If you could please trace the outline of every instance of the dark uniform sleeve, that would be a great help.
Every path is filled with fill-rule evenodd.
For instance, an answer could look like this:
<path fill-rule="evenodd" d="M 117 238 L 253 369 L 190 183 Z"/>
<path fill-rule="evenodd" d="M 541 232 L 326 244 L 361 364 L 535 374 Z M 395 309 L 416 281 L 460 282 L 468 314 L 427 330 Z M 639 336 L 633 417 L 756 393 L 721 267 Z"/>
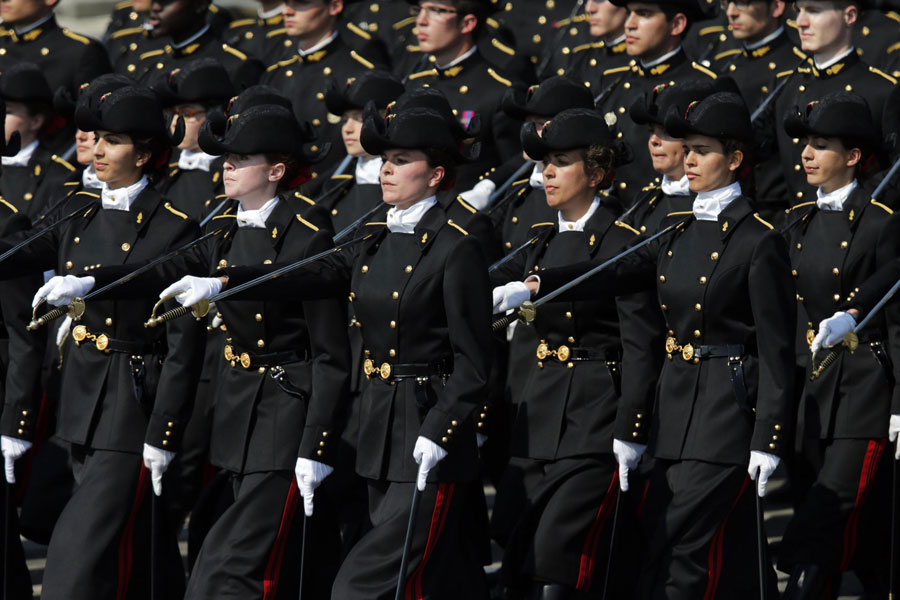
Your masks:
<path fill-rule="evenodd" d="M 860 288 L 853 301 L 847 308 L 856 308 L 860 313 L 860 320 L 865 317 L 900 278 L 900 257 L 879 268 L 877 272 L 870 276 Z"/>

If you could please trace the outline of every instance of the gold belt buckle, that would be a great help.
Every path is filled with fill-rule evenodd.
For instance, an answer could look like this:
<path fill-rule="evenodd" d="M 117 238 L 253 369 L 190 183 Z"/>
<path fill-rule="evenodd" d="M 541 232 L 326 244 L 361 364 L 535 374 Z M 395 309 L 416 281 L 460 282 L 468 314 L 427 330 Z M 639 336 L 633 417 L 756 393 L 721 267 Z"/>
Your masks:
<path fill-rule="evenodd" d="M 537 346 L 536 355 L 539 360 L 543 360 L 550 356 L 551 352 L 547 343 L 543 341 Z"/>
<path fill-rule="evenodd" d="M 670 354 L 678 350 L 678 346 L 675 338 L 670 336 L 671 337 L 667 337 L 665 344 L 665 348 L 666 352 Z"/>
<path fill-rule="evenodd" d="M 567 346 L 563 345 L 557 349 L 556 354 L 557 359 L 561 362 L 567 362 L 571 354 L 570 350 Z"/>
<path fill-rule="evenodd" d="M 811 348 L 816 335 L 816 331 L 812 329 L 808 329 L 806 333 L 806 340 L 809 347 Z"/>
<path fill-rule="evenodd" d="M 390 363 L 383 363 L 380 368 L 380 376 L 383 380 L 387 380 L 391 375 L 392 369 Z"/>
<path fill-rule="evenodd" d="M 72 336 L 75 341 L 80 342 L 87 338 L 87 328 L 83 325 L 79 325 L 74 328 L 72 332 Z"/>
<path fill-rule="evenodd" d="M 224 350 L 224 356 L 227 361 L 231 361 L 235 360 L 236 356 L 234 353 L 234 348 L 230 345 L 225 345 Z"/>
<path fill-rule="evenodd" d="M 245 352 L 240 354 L 240 361 L 242 368 L 249 369 L 251 365 L 251 356 Z"/>
<path fill-rule="evenodd" d="M 109 340 L 106 334 L 102 334 L 96 337 L 95 344 L 97 349 L 101 351 L 106 350 L 109 344 Z"/>
<path fill-rule="evenodd" d="M 686 344 L 682 349 L 682 358 L 686 361 L 690 361 L 694 356 L 694 347 L 690 344 Z"/>
<path fill-rule="evenodd" d="M 366 358 L 363 364 L 363 370 L 367 378 L 374 374 L 377 370 L 372 359 Z"/>

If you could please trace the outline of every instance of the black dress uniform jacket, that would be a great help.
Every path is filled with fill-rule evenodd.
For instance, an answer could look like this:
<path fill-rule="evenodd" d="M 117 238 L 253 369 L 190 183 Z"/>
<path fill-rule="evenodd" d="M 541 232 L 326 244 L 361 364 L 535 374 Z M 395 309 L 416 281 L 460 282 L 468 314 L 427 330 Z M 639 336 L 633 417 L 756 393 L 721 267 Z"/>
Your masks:
<path fill-rule="evenodd" d="M 583 44 L 572 48 L 570 62 L 566 67 L 564 74 L 576 80 L 584 83 L 594 94 L 596 98 L 602 94 L 608 83 L 602 74 L 608 70 L 630 65 L 632 59 L 627 53 L 627 45 L 624 39 L 617 43 L 607 44 L 602 40 Z"/>
<path fill-rule="evenodd" d="M 47 209 L 58 203 L 68 191 L 63 186 L 64 181 L 70 176 L 77 172 L 75 167 L 39 143 L 26 166 L 3 166 L 3 176 L 0 180 L 0 195 L 33 221 L 45 215 Z"/>
<path fill-rule="evenodd" d="M 693 203 L 693 195 L 674 195 L 665 193 L 657 181 L 644 187 L 629 210 L 621 216 L 620 220 L 636 229 L 641 233 L 653 233 L 660 229 L 669 214 L 690 211 Z"/>
<path fill-rule="evenodd" d="M 238 19 L 231 22 L 223 35 L 223 40 L 230 46 L 262 61 L 266 64 L 282 52 L 285 37 L 284 20 L 283 14 L 278 14 L 270 17 Z"/>
<path fill-rule="evenodd" d="M 536 233 L 533 229 L 534 224 L 552 222 L 556 219 L 556 211 L 548 206 L 545 195 L 542 188 L 533 188 L 529 183 L 529 179 L 524 179 L 514 183 L 508 194 L 513 194 L 506 207 L 498 206 L 496 212 L 499 221 L 497 227 L 501 240 L 504 254 L 514 250 L 533 237 Z M 498 198 L 497 203 L 503 200 Z"/>
<path fill-rule="evenodd" d="M 218 158 L 211 163 L 208 172 L 201 169 L 189 170 L 182 170 L 178 165 L 178 155 L 177 151 L 173 156 L 175 160 L 169 164 L 169 173 L 157 186 L 160 192 L 172 201 L 192 219 L 199 221 L 204 218 L 221 203 L 224 198 L 224 184 L 222 177 L 224 158 Z"/>

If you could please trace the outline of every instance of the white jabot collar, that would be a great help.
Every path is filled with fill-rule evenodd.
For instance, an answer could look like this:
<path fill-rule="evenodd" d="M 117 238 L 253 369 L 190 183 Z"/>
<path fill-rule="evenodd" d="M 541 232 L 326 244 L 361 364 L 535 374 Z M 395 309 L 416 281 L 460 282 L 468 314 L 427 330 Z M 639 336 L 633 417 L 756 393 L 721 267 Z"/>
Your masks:
<path fill-rule="evenodd" d="M 591 218 L 598 208 L 600 204 L 600 197 L 595 197 L 587 211 L 582 217 L 575 221 L 567 221 L 563 216 L 561 210 L 558 214 L 558 224 L 560 232 L 579 231 L 579 232 L 583 231 L 587 221 Z"/>
<path fill-rule="evenodd" d="M 430 196 L 414 204 L 406 209 L 400 209 L 393 207 L 387 211 L 387 226 L 390 232 L 395 233 L 405 233 L 410 234 L 414 233 L 415 228 L 426 212 L 434 206 L 437 202 L 436 196 Z"/>
<path fill-rule="evenodd" d="M 736 199 L 742 195 L 741 187 L 739 182 L 735 182 L 728 186 L 716 190 L 705 192 L 699 192 L 693 202 L 693 213 L 696 219 L 702 221 L 717 221 L 720 213 L 724 210 Z"/>
<path fill-rule="evenodd" d="M 357 162 L 355 170 L 355 176 L 356 184 L 378 184 L 380 181 L 380 172 L 383 162 L 380 156 L 375 156 L 368 159 L 360 157 Z"/>
<path fill-rule="evenodd" d="M 198 31 L 198 32 L 186 39 L 178 43 L 172 42 L 171 46 L 176 49 L 181 49 L 192 43 L 198 39 L 202 36 L 209 30 L 210 26 L 207 24 Z"/>
<path fill-rule="evenodd" d="M 676 55 L 683 48 L 679 45 L 676 49 L 654 60 L 649 62 L 645 62 L 641 59 L 641 66 L 645 68 L 650 68 L 662 63 Z"/>
<path fill-rule="evenodd" d="M 239 228 L 258 228 L 265 229 L 267 219 L 274 210 L 279 202 L 279 198 L 276 196 L 265 203 L 259 209 L 251 210 L 246 210 L 239 204 L 236 220 Z"/>
<path fill-rule="evenodd" d="M 855 51 L 855 49 L 852 45 L 848 50 L 841 54 L 824 63 L 820 63 L 817 58 L 814 57 L 814 62 L 817 69 L 821 70 L 826 69 L 836 63 L 845 58 Z"/>
<path fill-rule="evenodd" d="M 685 173 L 680 180 L 673 180 L 664 175 L 663 176 L 660 186 L 663 192 L 664 193 L 671 196 L 686 196 L 690 195 L 689 179 Z"/>
<path fill-rule="evenodd" d="M 283 13 L 284 5 L 282 4 L 274 8 L 269 11 L 263 11 L 259 5 L 257 8 L 257 14 L 260 19 L 267 19 L 279 15 Z"/>
<path fill-rule="evenodd" d="M 140 180 L 130 186 L 124 188 L 110 189 L 106 183 L 103 183 L 101 190 L 101 200 L 102 208 L 110 210 L 129 211 L 130 207 L 133 202 L 149 183 L 147 176 L 142 176 Z"/>
<path fill-rule="evenodd" d="M 213 161 L 218 157 L 201 151 L 197 152 L 185 149 L 180 152 L 178 162 L 178 168 L 185 171 L 200 170 L 209 172 Z"/>
<path fill-rule="evenodd" d="M 472 56 L 477 50 L 477 45 L 473 45 L 470 49 L 449 63 L 445 65 L 438 65 L 438 69 L 446 69 L 455 66 L 460 63 Z"/>
<path fill-rule="evenodd" d="M 103 183 L 97 177 L 93 164 L 89 164 L 82 172 L 82 185 L 87 188 L 99 189 L 103 187 Z"/>
<path fill-rule="evenodd" d="M 45 17 L 22 28 L 14 28 L 17 35 L 21 35 L 33 30 L 39 27 L 50 20 L 54 15 L 53 11 Z"/>
<path fill-rule="evenodd" d="M 541 162 L 536 162 L 533 169 L 529 179 L 529 184 L 532 188 L 537 189 L 544 189 L 543 170 L 544 164 Z"/>
<path fill-rule="evenodd" d="M 2 166 L 12 166 L 23 167 L 27 166 L 32 157 L 34 152 L 38 146 L 39 142 L 36 140 L 20 149 L 18 153 L 11 157 L 2 157 Z"/>
<path fill-rule="evenodd" d="M 858 185 L 856 178 L 848 184 L 830 193 L 824 194 L 820 186 L 817 190 L 817 197 L 816 204 L 818 208 L 824 211 L 843 211 L 843 205 Z"/>
<path fill-rule="evenodd" d="M 302 57 L 304 57 L 320 50 L 329 44 L 333 41 L 338 37 L 338 32 L 334 31 L 330 36 L 309 48 L 305 50 L 298 48 L 298 54 Z"/>
<path fill-rule="evenodd" d="M 774 32 L 765 37 L 761 40 L 757 42 L 750 44 L 745 44 L 744 47 L 747 50 L 753 50 L 758 48 L 776 39 L 780 35 L 784 32 L 784 26 L 782 25 L 777 28 Z"/>

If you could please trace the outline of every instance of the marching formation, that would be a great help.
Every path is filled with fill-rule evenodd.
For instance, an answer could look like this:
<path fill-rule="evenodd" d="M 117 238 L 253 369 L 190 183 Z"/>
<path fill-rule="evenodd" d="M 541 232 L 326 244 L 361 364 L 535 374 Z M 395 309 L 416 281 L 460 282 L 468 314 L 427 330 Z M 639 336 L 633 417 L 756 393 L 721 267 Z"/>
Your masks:
<path fill-rule="evenodd" d="M 900 594 L 897 475 L 900 458 L 900 281 L 900 87 L 900 5 L 847 0 L 454 0 L 261 0 L 238 16 L 205 0 L 126 0 L 116 5 L 101 42 L 58 26 L 54 0 L 3 0 L 0 4 L 0 106 L 5 114 L 0 185 L 0 449 L 4 458 L 2 598 L 33 598 L 22 537 L 48 546 L 40 596 L 46 600 L 309 599 L 322 600 L 638 600 L 836 600 L 845 573 L 853 572 L 869 600 Z M 770 549 L 762 516 L 768 482 L 777 472 L 781 499 L 794 507 L 782 540 Z M 779 591 L 775 567 L 790 578 Z M 500 569 L 485 570 L 500 550 Z M 178 544 L 187 529 L 187 560 Z"/>

